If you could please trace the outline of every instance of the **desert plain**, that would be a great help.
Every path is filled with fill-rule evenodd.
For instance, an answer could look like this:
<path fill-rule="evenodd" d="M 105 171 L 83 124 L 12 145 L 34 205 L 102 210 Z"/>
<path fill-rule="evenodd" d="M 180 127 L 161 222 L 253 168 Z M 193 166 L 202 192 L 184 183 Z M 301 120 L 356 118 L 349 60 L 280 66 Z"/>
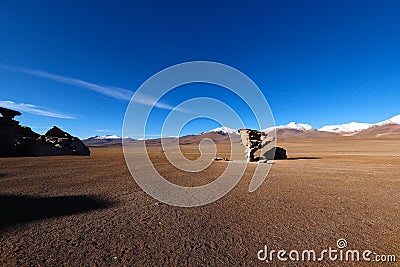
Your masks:
<path fill-rule="evenodd" d="M 279 140 L 278 144 L 287 150 L 289 160 L 273 160 L 269 176 L 255 192 L 249 193 L 248 188 L 256 164 L 250 164 L 247 168 L 245 174 L 233 190 L 218 201 L 204 206 L 189 208 L 169 206 L 147 195 L 135 182 L 127 168 L 121 147 L 91 147 L 91 157 L 68 156 L 48 157 L 0 158 L 0 243 L 0 266 L 286 266 L 359 266 L 384 265 L 376 262 L 314 261 L 284 262 L 275 259 L 271 262 L 260 261 L 256 254 L 267 245 L 269 249 L 299 250 L 312 249 L 318 252 L 329 247 L 336 248 L 338 239 L 346 239 L 348 249 L 370 250 L 378 254 L 396 255 L 396 261 L 388 264 L 395 267 L 400 261 L 400 135 L 389 135 L 377 137 L 358 137 L 354 136 Z M 171 166 L 163 154 L 161 147 L 153 144 L 149 150 L 157 170 L 174 183 L 190 186 L 205 184 L 214 179 L 225 169 L 227 162 L 215 162 L 201 173 L 186 173 Z M 180 147 L 188 159 L 197 159 L 199 151 L 195 144 L 185 144 Z M 227 147 L 220 143 L 217 154 L 222 157 L 230 157 Z"/>

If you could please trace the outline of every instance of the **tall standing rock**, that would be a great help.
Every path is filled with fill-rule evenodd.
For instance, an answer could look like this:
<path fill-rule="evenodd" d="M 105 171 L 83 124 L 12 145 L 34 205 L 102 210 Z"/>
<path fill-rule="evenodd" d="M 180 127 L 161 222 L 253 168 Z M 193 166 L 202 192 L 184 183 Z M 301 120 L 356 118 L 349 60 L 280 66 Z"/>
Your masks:
<path fill-rule="evenodd" d="M 274 140 L 275 139 L 267 139 L 267 134 L 263 132 L 255 130 L 247 129 L 239 129 L 238 131 L 240 135 L 242 144 L 245 148 L 245 152 L 247 160 L 250 162 L 256 161 L 254 155 L 257 150 L 261 149 L 266 146 Z"/>

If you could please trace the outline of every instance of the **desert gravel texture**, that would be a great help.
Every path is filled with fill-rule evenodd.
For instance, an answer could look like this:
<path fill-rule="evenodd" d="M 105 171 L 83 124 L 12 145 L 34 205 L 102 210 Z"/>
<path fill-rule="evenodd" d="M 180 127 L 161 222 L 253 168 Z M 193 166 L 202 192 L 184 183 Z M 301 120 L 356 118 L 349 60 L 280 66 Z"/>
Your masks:
<path fill-rule="evenodd" d="M 320 139 L 286 140 L 278 145 L 288 150 L 289 160 L 274 161 L 269 175 L 259 189 L 252 193 L 247 192 L 255 164 L 248 166 L 244 176 L 232 191 L 214 203 L 194 208 L 173 207 L 159 202 L 148 195 L 137 185 L 128 170 L 120 147 L 104 148 L 91 148 L 92 156 L 88 157 L 73 156 L 0 159 L 0 207 L 1 211 L 0 228 L 0 266 L 294 266 L 383 266 L 383 263 L 346 261 L 291 261 L 283 262 L 274 257 L 272 262 L 260 261 L 256 253 L 267 245 L 269 249 L 290 251 L 312 249 L 318 253 L 330 247 L 337 249 L 337 239 L 345 239 L 348 243 L 346 249 L 369 250 L 377 254 L 396 255 L 396 262 L 386 264 L 397 267 L 400 260 L 400 138 L 391 136 L 386 138 L 341 137 Z M 173 182 L 188 186 L 205 184 L 219 176 L 226 166 L 227 162 L 214 162 L 205 172 L 193 174 L 178 170 L 169 164 L 158 146 L 152 146 L 151 156 L 159 172 Z M 193 145 L 183 145 L 182 150 L 191 159 L 198 157 L 198 148 Z M 219 145 L 218 156 L 227 156 L 225 145 Z"/>

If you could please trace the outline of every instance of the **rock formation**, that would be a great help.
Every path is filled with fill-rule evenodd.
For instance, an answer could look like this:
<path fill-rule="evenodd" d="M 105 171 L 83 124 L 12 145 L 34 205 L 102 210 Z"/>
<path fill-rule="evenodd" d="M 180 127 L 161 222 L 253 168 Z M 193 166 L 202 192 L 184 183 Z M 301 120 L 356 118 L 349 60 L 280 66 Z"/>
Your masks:
<path fill-rule="evenodd" d="M 48 156 L 71 155 L 77 155 L 90 156 L 90 151 L 87 146 L 86 147 L 79 138 L 74 137 L 55 126 L 44 135 L 40 135 L 34 132 L 28 127 L 20 126 L 18 121 L 15 121 L 13 118 L 22 114 L 20 112 L 0 107 L 0 157 L 33 156 Z"/>
<path fill-rule="evenodd" d="M 242 145 L 245 146 L 245 151 L 246 157 L 249 162 L 281 159 L 287 159 L 286 150 L 280 147 L 273 147 L 267 151 L 260 157 L 255 158 L 254 156 L 255 152 L 273 142 L 275 138 L 268 138 L 267 134 L 264 132 L 248 129 L 241 129 L 237 131 L 240 133 L 241 141 Z"/>
<path fill-rule="evenodd" d="M 247 129 L 239 129 L 238 131 L 240 135 L 242 145 L 245 146 L 245 151 L 246 157 L 249 162 L 251 162 L 255 161 L 254 155 L 256 151 L 266 146 L 274 140 L 273 138 L 268 139 L 267 134 L 263 132 L 255 130 Z"/>

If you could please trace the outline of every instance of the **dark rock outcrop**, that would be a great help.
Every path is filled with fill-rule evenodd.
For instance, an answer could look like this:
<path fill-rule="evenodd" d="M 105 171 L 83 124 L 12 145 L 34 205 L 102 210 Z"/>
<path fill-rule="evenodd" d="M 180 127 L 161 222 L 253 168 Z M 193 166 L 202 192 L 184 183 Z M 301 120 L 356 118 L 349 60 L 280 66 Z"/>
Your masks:
<path fill-rule="evenodd" d="M 74 137 L 55 126 L 44 135 L 40 135 L 31 130 L 30 127 L 20 126 L 18 121 L 12 119 L 22 113 L 4 108 L 0 108 L 0 157 L 36 156 L 48 156 L 73 155 L 90 156 L 90 151 L 86 145 L 78 138 Z"/>
<path fill-rule="evenodd" d="M 0 106 L 0 110 L 1 118 L 5 120 L 14 120 L 12 119 L 16 116 L 20 116 L 22 114 L 18 111 L 17 111 L 1 107 Z"/>
<path fill-rule="evenodd" d="M 265 152 L 263 156 L 267 159 L 270 160 L 278 160 L 287 159 L 287 155 L 286 150 L 280 147 L 274 147 L 272 148 L 266 152 Z"/>

